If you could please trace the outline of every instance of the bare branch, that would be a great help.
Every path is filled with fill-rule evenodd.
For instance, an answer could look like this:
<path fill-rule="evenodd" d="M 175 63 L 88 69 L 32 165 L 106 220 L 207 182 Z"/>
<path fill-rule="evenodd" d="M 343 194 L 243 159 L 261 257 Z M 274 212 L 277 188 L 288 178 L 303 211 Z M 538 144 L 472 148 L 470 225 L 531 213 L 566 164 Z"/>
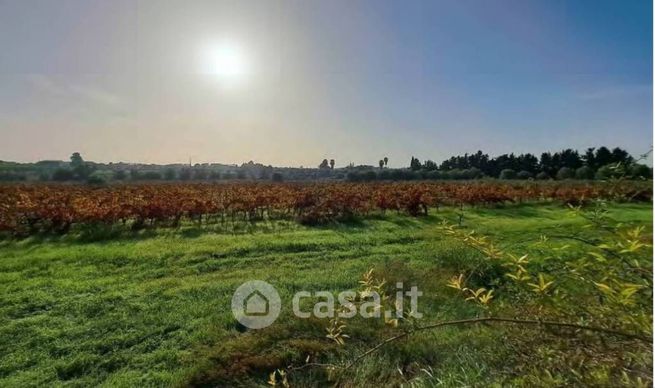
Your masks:
<path fill-rule="evenodd" d="M 648 343 L 652 343 L 652 337 L 644 334 L 628 333 L 610 329 L 594 326 L 581 325 L 572 323 L 548 321 L 494 317 L 482 317 L 476 318 L 440 322 L 416 328 L 385 340 L 363 353 L 353 360 L 342 369 L 346 370 L 350 368 L 363 358 L 373 353 L 382 347 L 387 344 L 406 337 L 413 333 L 448 326 L 464 325 L 488 322 L 492 322 L 514 324 L 547 327 L 564 327 L 616 336 L 637 340 Z"/>

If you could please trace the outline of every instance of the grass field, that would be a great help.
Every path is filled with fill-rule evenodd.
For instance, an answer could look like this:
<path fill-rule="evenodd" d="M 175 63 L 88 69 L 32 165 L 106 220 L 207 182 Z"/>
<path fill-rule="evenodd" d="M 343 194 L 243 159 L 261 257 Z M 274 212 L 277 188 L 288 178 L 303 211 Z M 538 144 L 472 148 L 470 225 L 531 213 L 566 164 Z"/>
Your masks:
<path fill-rule="evenodd" d="M 420 218 L 392 214 L 367 218 L 351 223 L 309 228 L 292 223 L 262 223 L 227 232 L 189 225 L 176 229 L 121 233 L 102 239 L 102 231 L 84 236 L 42 237 L 0 242 L 0 386 L 50 385 L 54 384 L 131 386 L 176 385 L 265 385 L 268 372 L 306 357 L 326 361 L 349 359 L 394 332 L 379 322 L 361 319 L 349 324 L 351 339 L 341 348 L 325 337 L 326 320 L 293 318 L 289 303 L 295 291 L 339 291 L 356 288 L 361 274 L 371 268 L 388 280 L 416 284 L 424 293 L 418 304 L 426 322 L 475 316 L 477 310 L 445 286 L 447 280 L 471 263 L 478 253 L 445 235 L 440 224 L 443 219 L 457 222 L 457 209 L 442 209 Z M 350 372 L 344 385 L 388 385 L 447 386 L 505 384 L 527 384 L 526 376 L 542 373 L 554 361 L 547 352 L 575 339 L 551 339 L 532 329 L 521 339 L 514 340 L 507 328 L 495 326 L 472 326 L 423 333 L 397 343 L 362 361 Z M 563 205 L 543 204 L 464 209 L 463 227 L 488 235 L 512 251 L 540 256 L 532 244 L 542 234 L 582 234 L 582 219 L 571 216 Z M 231 295 L 244 280 L 263 279 L 276 287 L 283 300 L 283 311 L 276 323 L 266 329 L 245 332 L 237 326 L 230 310 Z M 609 215 L 627 223 L 653 227 L 651 204 L 612 204 Z M 300 387 L 325 383 L 324 371 L 307 369 L 293 378 Z M 653 365 L 649 355 L 634 348 L 635 365 Z M 610 361 L 596 360 L 589 373 L 612 367 Z M 575 242 L 566 242 L 574 246 L 562 258 L 581 252 Z M 510 313 L 513 302 L 500 298 Z M 560 371 L 554 378 L 567 379 L 566 371 Z M 543 339 L 538 346 L 531 343 L 536 337 Z"/>

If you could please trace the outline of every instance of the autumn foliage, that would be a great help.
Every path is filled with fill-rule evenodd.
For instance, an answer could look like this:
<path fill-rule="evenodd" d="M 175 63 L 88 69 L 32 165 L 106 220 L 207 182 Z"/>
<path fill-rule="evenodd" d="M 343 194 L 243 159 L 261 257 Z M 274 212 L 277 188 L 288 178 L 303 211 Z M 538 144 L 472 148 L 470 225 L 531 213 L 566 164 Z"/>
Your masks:
<path fill-rule="evenodd" d="M 347 219 L 376 212 L 396 211 L 415 216 L 427 214 L 429 209 L 445 205 L 464 206 L 486 206 L 527 201 L 558 201 L 575 204 L 598 198 L 651 201 L 653 188 L 646 184 L 622 185 L 620 189 L 604 184 L 536 183 L 511 184 L 492 182 L 461 183 L 457 182 L 399 182 L 395 183 L 317 183 L 311 184 L 289 183 L 181 184 L 142 184 L 96 187 L 77 185 L 14 185 L 0 186 L 0 231 L 20 235 L 42 232 L 66 233 L 75 224 L 127 224 L 134 228 L 150 226 L 178 226 L 183 219 L 200 223 L 292 219 L 308 224 L 316 224 Z"/>

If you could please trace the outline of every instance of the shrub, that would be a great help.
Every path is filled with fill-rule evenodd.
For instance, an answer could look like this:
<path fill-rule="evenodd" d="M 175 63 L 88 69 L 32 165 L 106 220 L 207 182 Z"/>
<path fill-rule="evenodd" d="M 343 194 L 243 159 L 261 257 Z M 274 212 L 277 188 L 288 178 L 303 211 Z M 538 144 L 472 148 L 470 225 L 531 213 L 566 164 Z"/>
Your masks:
<path fill-rule="evenodd" d="M 457 169 L 451 169 L 453 170 L 445 171 L 444 175 L 445 179 L 451 179 L 455 180 L 462 179 L 461 176 L 461 170 Z"/>
<path fill-rule="evenodd" d="M 87 178 L 87 182 L 88 184 L 97 185 L 101 185 L 105 184 L 109 181 L 110 181 L 114 174 L 110 171 L 94 171 L 94 172 L 90 174 Z"/>
<path fill-rule="evenodd" d="M 383 180 L 390 180 L 391 178 L 391 172 L 387 169 L 383 170 L 378 174 L 378 179 Z"/>
<path fill-rule="evenodd" d="M 51 178 L 55 181 L 64 181 L 71 180 L 74 178 L 74 174 L 71 170 L 67 169 L 60 168 L 56 170 L 55 170 Z"/>
<path fill-rule="evenodd" d="M 99 176 L 94 176 L 92 173 L 87 179 L 87 183 L 93 185 L 102 185 L 106 183 L 106 182 L 103 178 Z"/>
<path fill-rule="evenodd" d="M 207 171 L 203 169 L 194 169 L 193 174 L 193 179 L 198 180 L 203 180 L 207 179 L 208 175 Z"/>
<path fill-rule="evenodd" d="M 146 180 L 158 180 L 162 178 L 160 173 L 154 171 L 150 171 L 143 174 L 142 174 L 140 178 Z"/>
<path fill-rule="evenodd" d="M 462 180 L 471 179 L 476 179 L 482 177 L 482 172 L 477 168 L 471 168 L 469 169 L 454 169 L 441 173 L 442 177 L 446 179 Z"/>
<path fill-rule="evenodd" d="M 164 175 L 164 179 L 169 180 L 174 180 L 176 177 L 176 172 L 174 169 L 170 168 L 169 168 L 165 170 Z"/>
<path fill-rule="evenodd" d="M 652 179 L 653 173 L 652 175 L 652 170 L 648 166 L 641 164 L 634 164 L 630 166 L 629 171 L 631 177 L 635 178 L 639 178 Z"/>
<path fill-rule="evenodd" d="M 617 174 L 616 170 L 613 165 L 606 165 L 599 168 L 596 173 L 595 178 L 601 180 L 609 179 L 617 176 Z"/>
<path fill-rule="evenodd" d="M 371 170 L 367 171 L 352 171 L 347 174 L 346 179 L 349 181 L 355 182 L 366 181 L 373 181 L 377 179 L 378 177 L 375 171 Z"/>
<path fill-rule="evenodd" d="M 536 175 L 536 179 L 541 180 L 547 180 L 551 178 L 549 174 L 543 171 L 541 171 Z"/>
<path fill-rule="evenodd" d="M 558 180 L 574 179 L 575 175 L 575 171 L 572 169 L 567 167 L 564 167 L 560 168 L 556 175 Z"/>
<path fill-rule="evenodd" d="M 594 178 L 595 173 L 593 169 L 587 166 L 584 166 L 579 168 L 575 171 L 575 175 L 576 179 L 586 180 L 590 180 Z"/>
<path fill-rule="evenodd" d="M 502 179 L 516 179 L 516 172 L 512 169 L 503 169 L 500 173 L 499 178 Z"/>
<path fill-rule="evenodd" d="M 191 179 L 191 177 L 192 173 L 190 169 L 186 168 L 184 169 L 182 169 L 179 173 L 179 179 L 182 180 L 187 180 Z"/>
<path fill-rule="evenodd" d="M 531 178 L 534 176 L 529 171 L 523 170 L 517 174 L 518 179 L 526 180 Z"/>
<path fill-rule="evenodd" d="M 467 179 L 477 179 L 481 177 L 483 175 L 481 170 L 475 167 L 472 167 L 472 168 L 464 170 L 462 172 L 466 180 Z"/>
<path fill-rule="evenodd" d="M 0 173 L 0 181 L 25 181 L 27 178 L 24 174 L 8 172 L 2 172 L 4 173 Z"/>
<path fill-rule="evenodd" d="M 368 181 L 372 181 L 377 179 L 377 175 L 376 172 L 371 170 L 372 171 L 367 171 L 364 173 L 362 175 L 363 180 Z"/>
<path fill-rule="evenodd" d="M 361 174 L 356 171 L 352 171 L 347 173 L 346 178 L 349 181 L 353 182 L 357 182 L 362 180 Z"/>
<path fill-rule="evenodd" d="M 114 179 L 119 180 L 125 180 L 127 177 L 127 175 L 125 171 L 123 170 L 119 170 L 114 173 Z"/>
<path fill-rule="evenodd" d="M 431 180 L 437 180 L 442 178 L 443 177 L 442 173 L 437 170 L 435 170 L 427 172 L 425 178 Z"/>

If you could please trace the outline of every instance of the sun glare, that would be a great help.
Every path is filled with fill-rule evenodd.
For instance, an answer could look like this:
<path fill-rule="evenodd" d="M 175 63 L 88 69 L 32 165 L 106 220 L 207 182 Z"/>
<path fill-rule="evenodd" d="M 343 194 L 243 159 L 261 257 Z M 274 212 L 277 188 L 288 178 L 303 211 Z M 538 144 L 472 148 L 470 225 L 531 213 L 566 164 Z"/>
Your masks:
<path fill-rule="evenodd" d="M 205 74 L 212 74 L 223 80 L 235 80 L 243 77 L 248 71 L 248 63 L 241 47 L 233 43 L 222 43 L 210 46 L 204 49 L 202 61 L 202 72 Z"/>

